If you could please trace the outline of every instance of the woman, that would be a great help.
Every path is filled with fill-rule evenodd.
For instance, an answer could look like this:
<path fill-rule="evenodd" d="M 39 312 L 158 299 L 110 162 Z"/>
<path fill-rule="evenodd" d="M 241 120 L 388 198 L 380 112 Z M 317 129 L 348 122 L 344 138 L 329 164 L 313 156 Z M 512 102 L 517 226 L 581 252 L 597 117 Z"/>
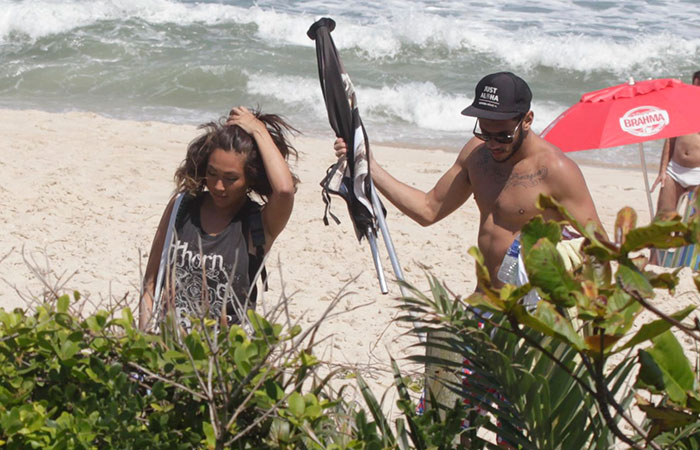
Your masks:
<path fill-rule="evenodd" d="M 205 132 L 188 146 L 186 158 L 175 173 L 176 192 L 184 195 L 175 215 L 174 235 L 167 259 L 171 264 L 165 272 L 166 286 L 158 304 L 154 305 L 156 281 L 171 217 L 178 194 L 171 199 L 162 217 L 153 241 L 144 279 L 144 292 L 140 303 L 139 328 L 146 330 L 158 325 L 163 313 L 173 309 L 180 324 L 189 330 L 191 317 L 209 316 L 230 323 L 240 323 L 246 309 L 255 309 L 255 289 L 250 287 L 263 257 L 287 223 L 291 213 L 298 179 L 290 170 L 286 161 L 290 154 L 296 155 L 296 151 L 288 140 L 287 133 L 296 130 L 279 117 L 252 112 L 242 106 L 231 109 L 229 118 L 203 125 Z M 263 202 L 262 206 L 252 201 L 250 194 L 256 194 Z"/>

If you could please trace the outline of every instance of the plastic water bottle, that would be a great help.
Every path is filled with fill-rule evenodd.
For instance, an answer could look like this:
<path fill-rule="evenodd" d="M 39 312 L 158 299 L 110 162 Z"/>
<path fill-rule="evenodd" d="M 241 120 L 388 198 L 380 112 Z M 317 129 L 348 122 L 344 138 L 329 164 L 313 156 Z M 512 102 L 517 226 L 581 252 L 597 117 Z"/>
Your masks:
<path fill-rule="evenodd" d="M 502 263 L 497 274 L 498 279 L 504 283 L 508 283 L 517 286 L 523 285 L 526 281 L 519 278 L 519 262 L 520 244 L 519 239 L 516 238 L 507 251 Z M 540 299 L 536 289 L 533 289 L 521 299 L 521 302 L 529 311 L 533 311 Z"/>
<path fill-rule="evenodd" d="M 511 284 L 518 285 L 518 258 L 520 250 L 520 243 L 518 238 L 516 238 L 508 249 L 497 274 L 497 278 L 502 282 Z"/>

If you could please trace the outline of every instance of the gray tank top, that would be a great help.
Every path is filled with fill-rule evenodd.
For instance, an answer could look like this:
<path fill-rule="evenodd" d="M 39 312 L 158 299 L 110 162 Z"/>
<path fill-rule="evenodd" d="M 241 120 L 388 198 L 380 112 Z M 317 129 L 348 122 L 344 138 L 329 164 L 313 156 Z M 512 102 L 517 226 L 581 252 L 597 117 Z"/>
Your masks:
<path fill-rule="evenodd" d="M 171 260 L 175 262 L 175 294 L 174 303 L 176 314 L 185 329 L 191 329 L 191 316 L 201 316 L 205 314 L 209 317 L 219 319 L 223 306 L 229 324 L 238 324 L 246 309 L 254 309 L 254 299 L 248 299 L 250 284 L 248 271 L 249 267 L 248 244 L 240 217 L 235 217 L 221 232 L 214 236 L 208 234 L 201 228 L 200 211 L 203 196 L 199 195 L 183 204 L 179 215 Z"/>

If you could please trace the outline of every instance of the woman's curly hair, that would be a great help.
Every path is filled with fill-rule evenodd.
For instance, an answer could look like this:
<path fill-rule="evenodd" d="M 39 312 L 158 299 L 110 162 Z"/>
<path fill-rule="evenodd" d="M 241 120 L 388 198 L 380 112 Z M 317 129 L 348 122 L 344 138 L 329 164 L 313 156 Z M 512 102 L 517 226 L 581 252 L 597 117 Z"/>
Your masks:
<path fill-rule="evenodd" d="M 225 125 L 229 117 L 221 117 L 218 121 L 206 123 L 197 127 L 206 131 L 188 145 L 186 157 L 176 171 L 174 176 L 176 185 L 176 191 L 196 194 L 203 191 L 206 184 L 205 177 L 210 154 L 216 149 L 221 149 L 245 155 L 245 176 L 251 191 L 257 193 L 264 202 L 272 191 L 257 144 L 254 138 L 237 125 Z M 287 134 L 299 132 L 279 116 L 274 114 L 263 114 L 258 111 L 251 111 L 265 125 L 273 140 L 285 160 L 291 155 L 297 158 L 297 150 L 290 144 Z M 295 187 L 299 181 L 298 177 L 292 173 Z"/>

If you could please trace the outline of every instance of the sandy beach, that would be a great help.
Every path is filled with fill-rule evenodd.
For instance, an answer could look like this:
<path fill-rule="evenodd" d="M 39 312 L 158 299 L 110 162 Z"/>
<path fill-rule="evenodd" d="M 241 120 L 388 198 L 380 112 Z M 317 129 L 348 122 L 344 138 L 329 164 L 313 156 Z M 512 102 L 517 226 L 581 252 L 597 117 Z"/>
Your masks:
<path fill-rule="evenodd" d="M 36 111 L 0 110 L 0 174 L 0 230 L 0 306 L 7 309 L 24 305 L 22 299 L 38 295 L 45 289 L 30 266 L 34 266 L 53 285 L 60 285 L 63 292 L 79 291 L 93 303 L 110 298 L 126 298 L 135 309 L 137 305 L 141 271 L 145 265 L 156 226 L 173 189 L 172 174 L 184 156 L 185 145 L 198 134 L 194 127 L 151 122 L 118 121 L 87 113 L 54 114 Z M 366 369 L 371 365 L 378 369 L 366 372 L 378 390 L 390 386 L 391 377 L 380 369 L 387 367 L 389 354 L 400 358 L 415 339 L 404 334 L 408 329 L 392 324 L 397 287 L 392 281 L 389 295 L 380 294 L 367 244 L 356 240 L 343 203 L 335 198 L 332 208 L 343 224 L 324 226 L 322 219 L 324 208 L 318 184 L 333 159 L 331 134 L 325 139 L 312 139 L 301 135 L 295 142 L 300 156 L 293 169 L 301 179 L 291 220 L 274 246 L 268 260 L 270 288 L 263 303 L 275 301 L 284 291 L 291 299 L 291 315 L 312 323 L 335 295 L 346 293 L 337 310 L 345 313 L 333 318 L 322 329 L 324 336 L 330 336 L 318 349 L 324 360 Z M 407 280 L 425 291 L 427 272 L 438 277 L 456 294 L 468 295 L 475 286 L 473 262 L 466 250 L 475 245 L 479 215 L 473 199 L 439 224 L 423 229 L 388 204 L 388 224 Z M 642 223 L 650 218 L 643 183 L 639 171 L 582 166 L 583 172 L 605 228 L 612 231 L 617 211 L 626 204 L 635 208 Z M 458 149 L 431 151 L 374 146 L 376 158 L 398 178 L 420 189 L 429 189 L 454 160 Z M 655 302 L 668 312 L 698 300 L 688 269 L 684 269 L 676 298 L 660 293 Z M 393 279 L 388 258 L 384 258 L 387 277 Z"/>

